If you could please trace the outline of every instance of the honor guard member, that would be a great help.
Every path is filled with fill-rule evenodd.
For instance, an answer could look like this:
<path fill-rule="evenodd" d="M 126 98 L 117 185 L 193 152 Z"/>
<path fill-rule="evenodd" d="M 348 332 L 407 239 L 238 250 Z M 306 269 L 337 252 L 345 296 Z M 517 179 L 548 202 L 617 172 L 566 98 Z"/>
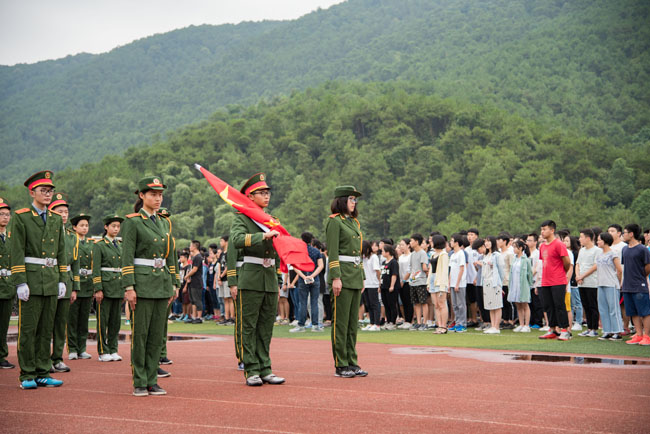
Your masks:
<path fill-rule="evenodd" d="M 95 242 L 92 249 L 92 280 L 94 288 L 94 295 L 97 305 L 97 341 L 99 358 L 100 362 L 121 361 L 122 357 L 118 353 L 118 341 L 121 322 L 121 305 L 124 295 L 124 289 L 122 288 L 121 265 L 122 249 L 121 245 L 117 240 L 123 218 L 117 215 L 109 215 L 103 218 L 104 228 L 104 234 L 103 238 Z"/>
<path fill-rule="evenodd" d="M 57 305 L 57 297 L 64 297 L 66 292 L 65 275 L 67 270 L 63 224 L 61 216 L 47 209 L 53 198 L 54 188 L 51 171 L 42 171 L 31 176 L 25 183 L 33 202 L 31 207 L 17 210 L 12 222 L 11 259 L 11 276 L 17 290 L 19 315 L 18 336 L 18 359 L 20 367 L 20 380 L 22 389 L 34 389 L 38 387 L 59 387 L 63 382 L 50 377 L 50 344 L 55 313 Z"/>
<path fill-rule="evenodd" d="M 174 276 L 173 282 L 175 287 L 179 287 L 180 277 L 178 266 L 178 258 L 176 249 L 175 238 L 171 237 L 172 243 L 170 257 L 171 258 L 167 261 L 171 272 Z M 174 362 L 167 358 L 167 345 L 168 323 L 169 322 L 165 321 L 163 336 L 163 342 L 159 364 L 162 365 L 170 365 Z M 161 207 L 158 211 L 158 215 L 169 225 L 169 233 L 171 233 L 172 227 L 170 216 L 171 215 L 170 211 L 166 208 Z M 162 378 L 171 376 L 171 374 L 159 367 L 157 374 L 158 378 Z M 171 315 L 172 303 L 169 303 L 166 314 L 167 319 Z M 174 301 L 179 295 L 175 293 L 173 299 Z M 174 259 L 171 259 L 172 254 Z"/>
<path fill-rule="evenodd" d="M 86 236 L 89 230 L 89 224 L 90 216 L 82 213 L 70 219 L 74 231 L 78 240 L 79 286 L 75 301 L 71 304 L 68 319 L 68 356 L 69 360 L 85 359 L 90 359 L 91 355 L 86 351 L 88 332 L 88 326 L 94 291 L 92 279 L 92 251 L 94 242 L 86 239 Z"/>
<path fill-rule="evenodd" d="M 264 383 L 275 384 L 282 384 L 286 379 L 273 375 L 269 350 L 277 308 L 278 291 L 276 261 L 277 257 L 271 238 L 280 234 L 274 230 L 264 232 L 253 220 L 241 213 L 236 213 L 231 227 L 230 242 L 243 253 L 243 263 L 238 273 L 236 294 L 241 304 L 241 350 L 247 386 L 260 386 Z M 270 198 L 270 187 L 266 184 L 264 173 L 258 173 L 250 178 L 243 186 L 240 191 L 247 196 L 262 209 L 267 208 Z"/>
<path fill-rule="evenodd" d="M 68 222 L 69 214 L 69 206 L 66 195 L 60 192 L 56 192 L 54 197 L 48 208 L 62 216 L 65 235 L 66 266 L 67 270 L 64 274 L 66 287 L 66 293 L 64 297 L 57 300 L 57 306 L 54 318 L 51 360 L 52 364 L 51 372 L 69 372 L 70 368 L 63 362 L 63 352 L 67 336 L 67 327 L 69 315 L 70 304 L 75 301 L 79 288 L 78 238 L 73 231 L 68 231 L 64 228 Z"/>
<path fill-rule="evenodd" d="M 362 194 L 352 186 L 340 186 L 335 189 L 334 199 L 331 205 L 331 214 L 326 224 L 326 239 L 329 257 L 329 265 L 328 282 L 331 288 L 332 306 L 333 317 L 331 337 L 336 376 L 347 378 L 368 375 L 358 365 L 356 347 L 358 314 L 365 277 L 361 257 L 362 234 L 357 216 L 358 212 L 356 207 L 357 199 Z"/>
<path fill-rule="evenodd" d="M 167 308 L 177 290 L 174 286 L 176 277 L 173 261 L 173 240 L 170 223 L 156 213 L 161 206 L 166 187 L 158 177 L 145 177 L 138 182 L 138 200 L 135 205 L 135 213 L 127 215 L 122 228 L 122 285 L 125 289 L 125 297 L 131 309 L 131 358 L 134 396 L 163 395 L 167 392 L 157 384 L 157 373 L 162 347 Z"/>
<path fill-rule="evenodd" d="M 242 314 L 241 298 L 237 296 L 237 277 L 240 269 L 243 263 L 243 251 L 234 247 L 234 242 L 229 242 L 226 255 L 227 265 L 226 269 L 227 283 L 234 302 L 235 312 L 234 337 L 235 353 L 238 363 L 238 370 L 244 370 L 244 366 L 242 356 L 242 340 L 241 342 L 242 329 L 241 312 Z"/>
<path fill-rule="evenodd" d="M 12 369 L 16 367 L 7 360 L 8 354 L 7 336 L 9 323 L 16 291 L 15 287 L 11 281 L 11 269 L 10 232 L 8 228 L 11 218 L 11 209 L 8 203 L 4 199 L 0 198 L 0 369 Z"/>

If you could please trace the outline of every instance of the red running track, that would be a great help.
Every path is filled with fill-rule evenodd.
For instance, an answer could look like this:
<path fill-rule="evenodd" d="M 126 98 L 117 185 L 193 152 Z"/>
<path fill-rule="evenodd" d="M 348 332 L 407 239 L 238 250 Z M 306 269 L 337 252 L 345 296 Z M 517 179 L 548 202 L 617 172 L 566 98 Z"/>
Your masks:
<path fill-rule="evenodd" d="M 288 379 L 285 385 L 253 388 L 244 386 L 243 374 L 236 370 L 232 337 L 213 337 L 205 341 L 170 341 L 167 348 L 174 365 L 166 367 L 173 375 L 158 382 L 169 392 L 167 396 L 132 397 L 128 344 L 119 345 L 124 362 L 99 363 L 91 345 L 92 360 L 66 361 L 73 371 L 54 376 L 66 382 L 62 387 L 23 391 L 18 388 L 18 370 L 0 370 L 0 433 L 43 432 L 176 432 L 181 433 L 206 432 L 376 433 L 487 432 L 648 432 L 650 424 L 650 370 L 648 366 L 579 365 L 512 361 L 497 351 L 452 349 L 359 343 L 358 348 L 362 367 L 371 373 L 367 378 L 345 379 L 334 377 L 329 342 L 291 339 L 274 339 L 272 343 L 273 372 Z M 15 343 L 10 349 L 10 361 L 16 363 Z"/>

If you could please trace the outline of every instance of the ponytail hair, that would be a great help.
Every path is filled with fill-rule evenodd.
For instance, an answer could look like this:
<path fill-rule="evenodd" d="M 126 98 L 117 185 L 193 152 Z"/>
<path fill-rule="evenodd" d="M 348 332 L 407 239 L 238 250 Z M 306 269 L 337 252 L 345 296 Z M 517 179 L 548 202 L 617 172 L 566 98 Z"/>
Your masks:
<path fill-rule="evenodd" d="M 138 196 L 136 203 L 134 205 L 134 212 L 138 213 L 141 209 L 143 206 L 143 200 L 139 195 L 140 191 L 136 191 L 136 193 Z"/>
<path fill-rule="evenodd" d="M 530 251 L 527 245 L 523 240 L 519 239 L 517 239 L 514 243 L 518 248 L 522 249 L 524 254 L 528 257 L 530 257 Z"/>

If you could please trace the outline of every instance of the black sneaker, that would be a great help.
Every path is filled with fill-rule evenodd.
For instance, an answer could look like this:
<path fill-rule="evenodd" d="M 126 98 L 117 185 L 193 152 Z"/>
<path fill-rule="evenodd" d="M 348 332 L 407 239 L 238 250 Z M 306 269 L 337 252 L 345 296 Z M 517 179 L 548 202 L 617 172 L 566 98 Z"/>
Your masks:
<path fill-rule="evenodd" d="M 610 341 L 622 341 L 622 336 L 620 334 L 616 333 L 613 333 L 609 338 Z"/>
<path fill-rule="evenodd" d="M 602 341 L 609 340 L 612 335 L 613 334 L 607 333 L 603 335 L 598 337 L 598 340 L 604 340 Z"/>
<path fill-rule="evenodd" d="M 172 374 L 160 368 L 158 368 L 157 373 L 157 377 L 160 378 L 170 377 L 171 375 Z"/>
<path fill-rule="evenodd" d="M 159 361 L 159 364 L 162 365 L 170 365 L 174 363 L 166 357 L 161 357 Z"/>
<path fill-rule="evenodd" d="M 133 394 L 134 396 L 139 397 L 148 396 L 149 394 L 147 388 L 143 387 L 136 387 L 135 389 L 134 387 Z"/>
<path fill-rule="evenodd" d="M 204 321 L 200 318 L 197 318 L 191 321 L 192 324 L 202 324 L 203 322 Z"/>
<path fill-rule="evenodd" d="M 149 395 L 166 395 L 167 393 L 166 391 L 156 384 L 152 386 L 149 386 L 147 389 Z"/>
<path fill-rule="evenodd" d="M 353 378 L 357 375 L 348 367 L 337 367 L 335 371 L 335 376 L 345 378 Z"/>
<path fill-rule="evenodd" d="M 354 376 L 364 377 L 368 375 L 368 372 L 363 370 L 358 366 L 350 366 L 349 369 L 356 375 Z"/>
<path fill-rule="evenodd" d="M 0 362 L 0 369 L 12 369 L 16 366 L 6 360 L 2 360 L 4 361 Z"/>

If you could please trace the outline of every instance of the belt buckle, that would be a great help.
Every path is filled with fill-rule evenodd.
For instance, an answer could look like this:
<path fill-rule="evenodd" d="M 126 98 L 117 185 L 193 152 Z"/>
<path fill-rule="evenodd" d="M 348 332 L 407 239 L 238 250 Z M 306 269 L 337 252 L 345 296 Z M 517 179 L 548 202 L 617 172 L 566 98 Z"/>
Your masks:
<path fill-rule="evenodd" d="M 357 257 L 354 258 L 354 263 L 355 265 L 359 265 L 361 262 L 361 258 L 357 256 Z"/>
<path fill-rule="evenodd" d="M 7 277 L 7 270 L 5 269 L 1 269 L 0 272 L 0 277 Z"/>
<path fill-rule="evenodd" d="M 53 258 L 48 258 L 50 257 L 46 258 L 45 259 L 45 266 L 51 268 L 55 266 L 55 259 Z"/>
<path fill-rule="evenodd" d="M 156 258 L 152 261 L 154 261 L 154 263 L 153 267 L 157 269 L 163 268 L 164 264 L 164 259 L 162 258 Z"/>
<path fill-rule="evenodd" d="M 272 261 L 271 258 L 263 258 L 263 264 L 262 264 L 264 268 L 268 268 L 272 265 Z"/>

